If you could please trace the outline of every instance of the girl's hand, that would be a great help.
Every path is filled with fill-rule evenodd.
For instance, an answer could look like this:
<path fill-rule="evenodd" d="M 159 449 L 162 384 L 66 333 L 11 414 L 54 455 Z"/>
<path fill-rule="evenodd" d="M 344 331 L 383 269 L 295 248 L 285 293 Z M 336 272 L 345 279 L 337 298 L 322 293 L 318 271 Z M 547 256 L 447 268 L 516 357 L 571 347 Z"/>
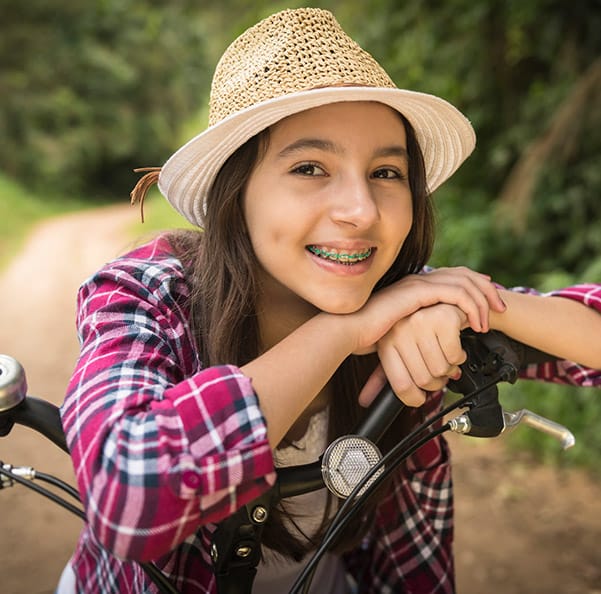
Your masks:
<path fill-rule="evenodd" d="M 489 311 L 502 312 L 506 309 L 497 289 L 491 281 L 489 277 L 464 267 L 438 269 L 429 273 L 409 275 L 400 281 L 375 293 L 359 311 L 351 315 L 356 323 L 356 344 L 353 354 L 365 354 L 376 350 L 376 345 L 382 338 L 396 323 L 422 309 L 440 303 L 444 303 L 455 306 L 465 314 L 467 326 L 478 332 L 487 332 L 489 328 Z"/>
<path fill-rule="evenodd" d="M 459 365 L 465 361 L 466 355 L 462 348 L 460 340 L 460 331 L 467 326 L 467 315 L 455 305 L 438 304 L 422 309 L 396 323 L 390 331 L 378 342 L 377 349 L 380 360 L 380 364 L 368 379 L 359 396 L 360 405 L 366 406 L 370 404 L 387 380 L 395 393 L 405 404 L 416 407 L 424 403 L 426 391 L 442 390 L 449 378 L 457 379 L 460 373 Z"/>

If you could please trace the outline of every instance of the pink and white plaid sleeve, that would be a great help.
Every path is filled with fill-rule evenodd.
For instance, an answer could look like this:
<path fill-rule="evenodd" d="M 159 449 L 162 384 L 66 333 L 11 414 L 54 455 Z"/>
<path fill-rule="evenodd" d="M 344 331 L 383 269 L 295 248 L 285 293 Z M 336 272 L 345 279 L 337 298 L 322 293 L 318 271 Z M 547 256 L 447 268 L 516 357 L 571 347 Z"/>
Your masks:
<path fill-rule="evenodd" d="M 528 379 L 533 379 L 563 384 L 567 384 L 584 387 L 601 387 L 601 370 L 586 367 L 571 361 L 560 360 L 547 363 L 530 365 L 521 373 L 521 377 Z M 541 295 L 547 297 L 560 297 L 577 301 L 593 309 L 601 314 L 601 284 L 579 284 L 546 293 L 540 293 L 534 289 L 523 287 L 518 287 L 511 289 L 517 292 Z"/>
<path fill-rule="evenodd" d="M 201 369 L 181 304 L 187 290 L 177 260 L 161 254 L 157 241 L 105 267 L 82 287 L 79 296 L 78 325 L 82 349 L 62 410 L 62 418 L 90 528 L 95 538 L 116 557 L 148 561 L 167 553 L 204 525 L 223 519 L 244 504 L 266 491 L 276 480 L 264 419 L 250 381 L 233 365 Z"/>

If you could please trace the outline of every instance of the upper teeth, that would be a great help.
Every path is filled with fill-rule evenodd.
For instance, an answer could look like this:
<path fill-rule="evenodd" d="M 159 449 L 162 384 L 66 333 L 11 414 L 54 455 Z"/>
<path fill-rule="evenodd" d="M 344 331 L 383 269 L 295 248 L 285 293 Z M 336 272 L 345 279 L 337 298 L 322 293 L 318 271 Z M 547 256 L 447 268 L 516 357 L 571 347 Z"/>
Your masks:
<path fill-rule="evenodd" d="M 313 253 L 321 257 L 345 263 L 352 263 L 366 259 L 372 254 L 372 248 L 368 248 L 360 252 L 350 252 L 346 250 L 339 250 L 335 248 L 325 248 L 317 246 L 309 246 L 309 250 Z"/>

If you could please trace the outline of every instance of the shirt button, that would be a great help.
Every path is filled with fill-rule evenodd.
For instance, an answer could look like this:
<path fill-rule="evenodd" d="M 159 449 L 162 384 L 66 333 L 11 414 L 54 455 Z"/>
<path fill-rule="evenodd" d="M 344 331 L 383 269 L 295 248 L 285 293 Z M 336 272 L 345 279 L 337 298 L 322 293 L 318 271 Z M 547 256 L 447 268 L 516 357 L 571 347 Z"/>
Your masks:
<path fill-rule="evenodd" d="M 200 484 L 200 476 L 195 472 L 191 470 L 183 471 L 182 478 L 185 485 L 190 488 L 197 488 Z"/>

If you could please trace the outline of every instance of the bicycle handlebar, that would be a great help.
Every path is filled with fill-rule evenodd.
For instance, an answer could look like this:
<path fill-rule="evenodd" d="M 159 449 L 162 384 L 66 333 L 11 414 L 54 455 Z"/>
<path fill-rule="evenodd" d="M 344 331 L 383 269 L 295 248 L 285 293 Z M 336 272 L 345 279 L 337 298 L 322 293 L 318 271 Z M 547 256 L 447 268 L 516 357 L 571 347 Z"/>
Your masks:
<path fill-rule="evenodd" d="M 215 558 L 216 574 L 219 584 L 229 572 L 237 572 L 234 578 L 246 579 L 248 568 L 239 564 L 240 553 L 236 533 L 243 529 L 253 531 L 253 557 L 258 561 L 256 554 L 259 548 L 262 525 L 268 514 L 269 507 L 277 500 L 317 490 L 326 486 L 339 497 L 349 497 L 349 504 L 355 497 L 364 501 L 372 484 L 383 478 L 383 461 L 375 445 L 405 407 L 387 383 L 371 405 L 367 416 L 350 436 L 344 436 L 331 444 L 318 461 L 306 465 L 277 469 L 278 478 L 274 490 L 258 500 L 249 504 L 222 522 L 215 533 L 211 553 Z M 481 335 L 465 329 L 461 334 L 462 345 L 467 354 L 460 380 L 450 380 L 447 385 L 450 390 L 465 395 L 461 402 L 471 410 L 461 421 L 455 420 L 455 429 L 448 423 L 447 429 L 475 436 L 488 437 L 497 435 L 505 429 L 507 419 L 514 424 L 529 415 L 508 416 L 502 409 L 498 401 L 497 381 L 515 382 L 519 370 L 531 363 L 549 362 L 558 358 L 522 344 L 496 331 Z M 8 356 L 0 355 L 0 436 L 7 436 L 15 423 L 30 427 L 49 439 L 64 451 L 68 452 L 58 408 L 50 403 L 27 395 L 27 386 L 24 371 L 18 362 Z M 329 457 L 330 448 L 347 439 L 355 440 L 350 447 L 351 455 L 344 451 L 336 459 L 334 473 L 342 467 L 341 458 L 355 458 L 366 471 L 362 477 L 353 476 L 348 485 L 348 492 L 340 493 L 330 479 L 332 470 L 324 460 Z M 156 568 L 144 566 L 149 574 L 158 573 L 153 579 L 163 593 L 174 591 Z M 363 440 L 376 450 L 380 459 L 366 461 L 363 447 L 357 440 Z M 557 427 L 542 429 L 555 436 L 560 434 Z M 231 566 L 223 560 L 229 557 L 232 561 Z M 255 562 L 249 573 L 254 575 Z M 537 418 L 536 428 L 542 427 Z M 413 446 L 409 441 L 407 451 Z M 420 431 L 431 425 L 421 426 Z"/>
<path fill-rule="evenodd" d="M 466 395 L 482 386 L 493 372 L 503 370 L 502 381 L 515 382 L 519 370 L 532 363 L 542 363 L 558 359 L 553 356 L 518 342 L 497 331 L 492 331 L 486 334 L 479 334 L 469 330 L 464 330 L 461 335 L 462 345 L 467 354 L 467 360 L 460 366 L 462 373 L 461 379 L 448 382 L 448 388 L 454 392 Z M 386 431 L 402 411 L 404 406 L 387 382 L 374 400 L 369 409 L 369 414 L 350 435 L 363 438 L 375 444 L 379 442 Z M 301 466 L 278 468 L 276 499 L 291 497 L 324 488 L 323 474 L 329 470 L 324 467 L 321 457 L 319 461 Z M 500 434 L 505 427 L 504 415 L 499 403 L 496 386 L 492 386 L 478 396 L 478 402 L 470 403 L 473 407 L 469 429 L 464 433 L 477 437 L 492 437 Z"/>
<path fill-rule="evenodd" d="M 68 454 L 69 450 L 66 442 L 65 435 L 63 430 L 58 407 L 44 400 L 30 396 L 27 396 L 19 405 L 12 409 L 6 418 L 0 414 L 0 436 L 6 436 L 14 424 L 22 425 L 35 430 L 51 441 L 61 449 Z"/>

